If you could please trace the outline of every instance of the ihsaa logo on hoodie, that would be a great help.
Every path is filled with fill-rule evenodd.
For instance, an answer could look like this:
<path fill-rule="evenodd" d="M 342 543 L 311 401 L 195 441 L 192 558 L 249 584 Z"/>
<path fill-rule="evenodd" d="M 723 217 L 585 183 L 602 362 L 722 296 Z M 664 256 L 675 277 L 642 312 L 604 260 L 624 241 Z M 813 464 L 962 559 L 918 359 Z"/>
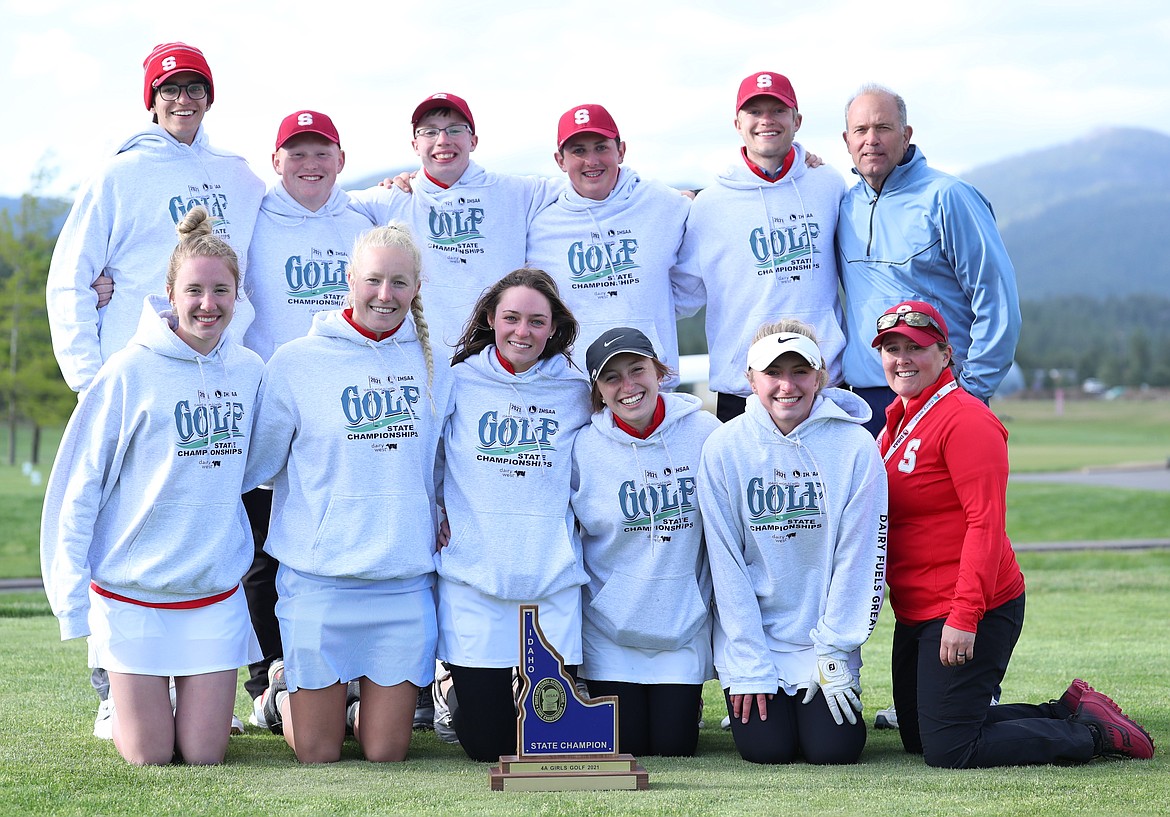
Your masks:
<path fill-rule="evenodd" d="M 414 427 L 415 413 L 413 408 L 420 400 L 420 390 L 417 386 L 394 384 L 382 387 L 377 378 L 371 378 L 371 383 L 365 388 L 353 385 L 344 388 L 340 400 L 348 440 L 378 439 L 396 437 L 418 437 Z M 399 427 L 392 430 L 385 430 L 391 427 Z"/>
<path fill-rule="evenodd" d="M 242 453 L 242 449 L 234 444 L 233 439 L 245 437 L 245 404 L 225 398 L 234 394 L 216 392 L 218 399 L 209 403 L 207 395 L 200 393 L 198 402 L 192 406 L 191 400 L 182 400 L 176 403 L 174 411 L 175 426 L 177 432 L 179 457 L 205 453 Z"/>
<path fill-rule="evenodd" d="M 478 424 L 479 444 L 476 449 L 483 455 L 509 457 L 535 452 L 539 454 L 555 451 L 553 440 L 559 428 L 559 422 L 551 416 L 535 416 L 531 417 L 506 415 L 500 418 L 499 412 L 494 410 L 483 413 Z M 530 410 L 535 415 L 543 410 L 533 405 Z"/>
<path fill-rule="evenodd" d="M 754 477 L 747 482 L 745 499 L 749 515 L 749 525 L 752 530 L 766 530 L 781 529 L 774 526 L 807 527 L 816 525 L 797 524 L 799 520 L 809 517 L 816 517 L 821 514 L 819 486 L 817 480 L 774 482 L 766 485 L 763 477 Z"/>

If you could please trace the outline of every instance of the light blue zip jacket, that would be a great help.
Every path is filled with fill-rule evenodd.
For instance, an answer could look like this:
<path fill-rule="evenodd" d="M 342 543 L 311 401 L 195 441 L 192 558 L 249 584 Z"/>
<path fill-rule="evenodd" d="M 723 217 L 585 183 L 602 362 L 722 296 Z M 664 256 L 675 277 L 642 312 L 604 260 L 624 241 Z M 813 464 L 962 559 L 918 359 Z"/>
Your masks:
<path fill-rule="evenodd" d="M 927 166 L 924 155 L 911 144 L 908 157 L 887 176 L 879 195 L 862 179 L 846 195 L 841 204 L 837 230 L 838 255 L 845 296 L 846 346 L 844 356 L 844 381 L 854 387 L 887 386 L 878 350 L 871 348 L 878 316 L 903 300 L 921 300 L 936 305 L 947 323 L 960 383 L 970 393 L 985 400 L 991 396 L 1012 365 L 1021 323 L 1015 272 L 998 231 L 990 203 L 971 184 Z"/>

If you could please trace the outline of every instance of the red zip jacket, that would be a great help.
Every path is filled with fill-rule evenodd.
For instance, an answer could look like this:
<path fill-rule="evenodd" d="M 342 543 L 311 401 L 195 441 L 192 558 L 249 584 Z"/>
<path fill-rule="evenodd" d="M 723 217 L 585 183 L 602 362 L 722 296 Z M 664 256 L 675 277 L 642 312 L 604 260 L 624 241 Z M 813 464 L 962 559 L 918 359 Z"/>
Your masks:
<path fill-rule="evenodd" d="M 891 605 L 899 622 L 911 624 L 941 618 L 954 628 L 975 633 L 985 612 L 1018 597 L 1024 590 L 1024 579 L 1005 530 L 1006 492 L 1008 475 L 1007 430 L 983 402 L 959 388 L 939 400 L 886 462 L 889 490 L 889 521 L 887 578 Z M 877 442 L 885 457 L 904 417 L 908 423 L 933 394 L 955 379 L 949 369 L 943 371 L 936 383 L 905 405 L 897 398 L 887 409 L 887 424 Z"/>

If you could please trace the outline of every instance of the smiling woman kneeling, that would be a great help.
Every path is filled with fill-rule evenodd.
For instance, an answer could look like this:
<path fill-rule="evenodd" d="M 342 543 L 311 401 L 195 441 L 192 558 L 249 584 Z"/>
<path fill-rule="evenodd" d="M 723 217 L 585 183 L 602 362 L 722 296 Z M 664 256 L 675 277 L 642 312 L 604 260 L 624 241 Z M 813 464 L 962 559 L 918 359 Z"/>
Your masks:
<path fill-rule="evenodd" d="M 889 481 L 890 517 L 888 576 L 891 603 L 896 617 L 892 658 L 893 694 L 905 751 L 923 754 L 927 765 L 954 768 L 1084 762 L 1101 755 L 1151 758 L 1154 747 L 1149 735 L 1108 698 L 1077 678 L 1059 700 L 1039 705 L 1019 704 L 992 706 L 1024 622 L 1024 580 L 1005 529 L 1008 464 L 1006 429 L 982 401 L 960 389 L 950 369 L 953 356 L 945 321 L 933 305 L 918 300 L 895 305 L 878 318 L 873 346 L 879 348 L 887 381 L 897 396 L 886 412 L 886 425 L 878 439 Z"/>
<path fill-rule="evenodd" d="M 745 413 L 712 432 L 702 452 L 698 490 L 716 600 L 715 665 L 725 693 L 735 745 L 746 761 L 781 764 L 801 758 L 816 764 L 854 763 L 860 757 L 866 738 L 860 703 L 861 648 L 876 622 L 884 588 L 886 485 L 873 441 L 862 425 L 872 416 L 867 404 L 848 391 L 824 388 L 828 374 L 811 326 L 790 318 L 761 326 L 747 354 L 750 389 Z"/>

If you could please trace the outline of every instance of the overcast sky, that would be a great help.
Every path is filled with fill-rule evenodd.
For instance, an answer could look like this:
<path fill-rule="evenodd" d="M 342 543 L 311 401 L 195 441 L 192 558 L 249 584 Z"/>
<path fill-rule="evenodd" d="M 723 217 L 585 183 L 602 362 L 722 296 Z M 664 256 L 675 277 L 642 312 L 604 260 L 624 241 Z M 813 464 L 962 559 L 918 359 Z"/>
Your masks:
<path fill-rule="evenodd" d="M 270 152 L 280 118 L 304 107 L 332 115 L 349 159 L 342 183 L 417 161 L 409 145 L 409 114 L 422 98 L 440 90 L 458 93 L 470 102 L 481 141 L 473 158 L 490 170 L 553 175 L 556 120 L 568 108 L 591 101 L 608 107 L 627 142 L 626 164 L 670 184 L 705 184 L 728 164 L 740 142 L 732 127 L 735 91 L 744 75 L 767 69 L 791 78 L 805 120 L 797 139 L 845 174 L 851 165 L 840 136 L 845 101 L 862 81 L 882 82 L 905 95 L 916 142 L 934 165 L 954 173 L 1026 151 L 1087 137 L 1101 127 L 1134 126 L 1170 132 L 1170 4 L 1157 0 L 1031 2 L 1027 0 L 860 2 L 856 0 L 802 0 L 798 2 L 697 2 L 693 0 L 594 0 L 584 3 L 538 3 L 527 0 L 423 2 L 203 2 L 174 4 L 128 0 L 0 0 L 0 94 L 4 112 L 0 196 L 26 192 L 38 166 L 57 171 L 48 192 L 69 195 L 123 136 L 150 120 L 142 102 L 142 60 L 156 43 L 179 39 L 202 48 L 214 74 L 217 100 L 203 122 L 213 142 L 244 155 L 262 179 L 271 180 Z"/>

